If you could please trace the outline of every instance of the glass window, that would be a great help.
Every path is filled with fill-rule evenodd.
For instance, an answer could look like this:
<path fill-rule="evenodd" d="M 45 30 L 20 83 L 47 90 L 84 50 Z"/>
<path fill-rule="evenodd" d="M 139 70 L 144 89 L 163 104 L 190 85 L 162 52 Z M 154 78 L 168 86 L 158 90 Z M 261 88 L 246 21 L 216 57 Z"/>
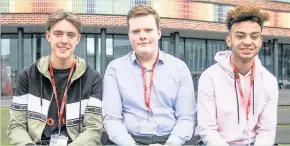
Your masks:
<path fill-rule="evenodd" d="M 279 2 L 290 3 L 290 1 L 288 0 L 270 0 L 274 2 Z"/>
<path fill-rule="evenodd" d="M 37 53 L 37 59 L 38 59 L 43 56 L 46 56 L 51 55 L 51 46 L 49 42 L 47 40 L 45 36 L 45 34 L 38 34 L 37 37 L 37 52 L 39 52 L 41 53 Z"/>
<path fill-rule="evenodd" d="M 186 63 L 188 66 L 190 70 L 193 74 L 199 74 L 206 69 L 206 57 L 205 59 L 206 53 L 206 45 L 205 40 L 187 39 L 186 38 L 185 45 L 185 57 Z"/>
<path fill-rule="evenodd" d="M 24 34 L 24 39 L 23 43 L 24 47 L 23 46 L 24 50 L 24 58 L 23 56 L 24 60 L 24 67 L 30 66 L 33 62 L 33 53 L 32 49 L 33 51 L 32 44 L 33 44 L 32 41 L 32 35 L 30 34 Z"/>
<path fill-rule="evenodd" d="M 187 39 L 185 41 L 185 62 L 189 68 L 191 72 L 193 80 L 194 86 L 195 86 L 195 90 L 197 90 L 198 81 L 201 74 L 206 68 L 206 42 L 205 40 Z"/>
<path fill-rule="evenodd" d="M 261 60 L 262 64 L 268 71 L 272 72 L 272 57 L 273 59 L 272 54 L 271 47 L 269 47 L 269 43 L 263 43 L 263 44 L 260 50 L 258 56 L 259 54 L 259 59 Z M 270 45 L 272 46 L 271 43 Z"/>
<path fill-rule="evenodd" d="M 174 47 L 170 40 L 170 37 L 162 37 L 161 42 L 162 43 L 161 46 L 162 47 L 161 50 L 165 52 L 174 56 Z"/>
<path fill-rule="evenodd" d="M 124 56 L 129 53 L 132 49 L 131 44 L 128 38 L 128 35 L 117 35 L 111 36 L 113 35 L 107 35 L 106 42 L 106 62 L 107 64 L 114 59 Z"/>
<path fill-rule="evenodd" d="M 16 83 L 19 71 L 18 70 L 17 64 L 18 58 L 18 49 L 17 51 L 18 45 L 17 47 L 18 44 L 17 39 L 18 41 L 17 34 L 2 34 L 1 37 L 1 79 L 2 83 L 1 84 L 1 96 L 12 96 L 13 92 L 16 87 Z"/>
<path fill-rule="evenodd" d="M 74 56 L 75 55 L 81 58 L 86 60 L 87 48 L 86 36 L 87 35 L 83 34 L 81 35 L 81 39 L 79 43 L 76 47 L 74 52 Z"/>
<path fill-rule="evenodd" d="M 278 80 L 280 87 L 284 88 L 289 89 L 290 89 L 290 64 L 289 59 L 290 61 L 290 43 L 289 45 L 284 44 L 280 44 L 279 47 L 278 57 L 279 59 L 278 68 L 278 72 L 279 78 L 278 76 L 279 82 Z"/>
<path fill-rule="evenodd" d="M 128 35 L 114 35 L 113 45 L 114 45 L 113 53 L 113 57 L 114 59 L 117 58 L 121 57 L 127 54 L 132 51 L 132 49 L 131 44 L 129 40 Z"/>
<path fill-rule="evenodd" d="M 207 43 L 207 55 L 205 56 L 207 59 L 207 67 L 209 67 L 214 64 L 216 63 L 214 59 L 215 56 L 218 51 L 227 50 L 227 46 L 224 41 L 216 40 L 208 40 Z"/>
<path fill-rule="evenodd" d="M 185 51 L 184 38 L 180 38 L 179 43 L 180 41 L 179 49 L 180 47 L 180 59 L 184 61 L 185 61 Z"/>
<path fill-rule="evenodd" d="M 87 37 L 87 56 L 86 58 L 89 65 L 95 69 L 100 72 L 101 62 L 100 57 L 101 53 L 100 40 L 100 35 L 98 35 L 88 34 Z"/>
<path fill-rule="evenodd" d="M 111 35 L 106 35 L 106 67 L 113 59 L 113 36 Z M 101 43 L 100 44 L 101 46 Z"/>

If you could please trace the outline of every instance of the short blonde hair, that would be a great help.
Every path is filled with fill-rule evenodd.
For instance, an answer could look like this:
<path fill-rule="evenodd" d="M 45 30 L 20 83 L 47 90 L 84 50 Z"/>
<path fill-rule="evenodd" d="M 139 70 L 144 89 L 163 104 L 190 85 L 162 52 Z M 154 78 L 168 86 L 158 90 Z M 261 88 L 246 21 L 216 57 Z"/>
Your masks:
<path fill-rule="evenodd" d="M 133 8 L 128 12 L 127 17 L 127 25 L 129 28 L 129 20 L 132 18 L 142 16 L 152 15 L 154 16 L 157 28 L 159 29 L 160 25 L 159 26 L 160 18 L 157 12 L 155 11 L 157 10 L 155 10 L 149 6 L 143 5 L 137 5 L 137 6 Z"/>

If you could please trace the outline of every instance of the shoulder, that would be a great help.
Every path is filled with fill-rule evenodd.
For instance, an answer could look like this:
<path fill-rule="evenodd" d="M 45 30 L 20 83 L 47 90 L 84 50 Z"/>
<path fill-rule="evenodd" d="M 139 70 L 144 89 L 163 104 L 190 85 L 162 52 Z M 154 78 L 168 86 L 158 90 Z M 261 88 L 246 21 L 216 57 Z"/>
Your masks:
<path fill-rule="evenodd" d="M 217 73 L 218 75 L 221 68 L 218 64 L 219 63 L 216 63 L 214 64 L 208 68 L 204 71 L 202 73 L 200 78 L 208 77 L 212 77 L 216 75 Z"/>
<path fill-rule="evenodd" d="M 188 69 L 188 67 L 185 62 L 178 58 L 173 56 L 173 55 L 165 53 L 166 52 L 160 51 L 161 53 L 162 56 L 163 54 L 165 64 L 167 64 L 171 66 L 176 67 L 179 69 Z"/>
<path fill-rule="evenodd" d="M 263 81 L 267 82 L 266 86 L 268 84 L 274 85 L 272 84 L 277 84 L 277 79 L 272 73 L 268 71 L 265 67 L 261 66 L 260 71 L 260 72 L 262 75 Z"/>
<path fill-rule="evenodd" d="M 261 78 L 262 83 L 263 81 L 262 85 L 264 85 L 265 89 L 266 92 L 270 92 L 275 91 L 276 93 L 276 89 L 278 93 L 278 82 L 276 77 L 264 67 L 262 66 L 261 65 L 260 73 L 262 77 Z"/>
<path fill-rule="evenodd" d="M 19 72 L 19 76 L 21 77 L 36 76 L 35 70 L 36 71 L 38 71 L 37 66 L 37 62 L 33 63 L 32 65 L 24 67 L 24 69 L 23 70 Z"/>
<path fill-rule="evenodd" d="M 127 55 L 117 58 L 113 60 L 108 64 L 107 69 L 113 69 L 122 68 L 131 63 L 132 63 L 131 56 L 133 52 L 129 52 Z"/>
<path fill-rule="evenodd" d="M 92 67 L 88 65 L 88 67 L 86 71 L 86 75 L 91 78 L 92 77 L 98 80 L 100 80 L 102 78 L 100 73 L 96 70 L 92 68 Z"/>

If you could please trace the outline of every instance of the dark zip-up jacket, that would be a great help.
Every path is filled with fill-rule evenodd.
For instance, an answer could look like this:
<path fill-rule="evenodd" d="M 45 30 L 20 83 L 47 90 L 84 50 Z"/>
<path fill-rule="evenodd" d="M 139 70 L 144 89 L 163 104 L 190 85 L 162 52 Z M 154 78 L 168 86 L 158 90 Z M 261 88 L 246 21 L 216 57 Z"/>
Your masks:
<path fill-rule="evenodd" d="M 21 145 L 41 143 L 41 136 L 46 124 L 48 112 L 53 96 L 52 84 L 51 84 L 50 79 L 51 79 L 48 68 L 49 64 L 49 56 L 41 58 L 35 63 L 29 67 L 24 69 L 19 75 L 18 83 L 15 95 L 14 94 L 10 110 L 10 119 L 7 132 L 9 141 L 12 145 Z M 85 145 L 100 145 L 101 134 L 103 130 L 101 111 L 102 81 L 100 74 L 95 70 L 88 66 L 88 64 L 82 59 L 76 56 L 76 67 L 69 86 L 67 96 L 67 101 L 65 106 L 66 112 L 66 125 L 68 134 L 73 141 L 70 145 L 74 145 L 78 146 Z"/>

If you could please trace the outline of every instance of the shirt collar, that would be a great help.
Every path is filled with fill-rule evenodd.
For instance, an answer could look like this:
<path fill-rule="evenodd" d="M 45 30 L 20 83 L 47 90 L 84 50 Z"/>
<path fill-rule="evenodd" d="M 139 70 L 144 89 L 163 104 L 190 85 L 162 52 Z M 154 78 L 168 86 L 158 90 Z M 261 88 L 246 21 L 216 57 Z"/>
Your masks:
<path fill-rule="evenodd" d="M 158 59 L 157 63 L 161 62 L 163 65 L 165 61 L 165 53 L 159 49 L 159 52 Z M 130 56 L 131 58 L 132 64 L 136 63 L 140 65 L 141 65 L 137 59 L 136 57 L 136 53 L 137 52 L 133 51 Z"/>

